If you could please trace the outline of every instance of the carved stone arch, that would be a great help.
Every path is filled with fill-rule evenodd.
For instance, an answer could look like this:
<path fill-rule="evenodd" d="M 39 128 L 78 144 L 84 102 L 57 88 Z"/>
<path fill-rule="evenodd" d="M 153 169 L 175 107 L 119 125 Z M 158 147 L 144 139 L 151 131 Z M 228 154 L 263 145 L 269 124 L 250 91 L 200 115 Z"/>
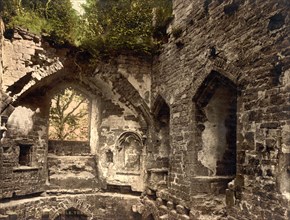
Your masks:
<path fill-rule="evenodd" d="M 141 135 L 135 132 L 129 131 L 127 131 L 122 133 L 119 137 L 116 142 L 116 147 L 118 151 L 118 159 L 120 166 L 119 168 L 124 170 L 127 171 L 134 171 L 138 172 L 142 171 L 140 169 L 142 164 L 142 160 L 143 148 L 144 147 L 143 142 Z"/>
<path fill-rule="evenodd" d="M 63 75 L 63 74 L 64 73 L 60 72 L 49 76 L 45 77 L 40 80 L 35 84 L 31 85 L 30 87 L 26 87 L 25 91 L 24 91 L 15 99 L 14 104 L 16 105 L 23 100 L 28 99 L 30 99 L 35 96 L 37 96 L 35 97 L 47 95 L 52 96 L 61 90 L 68 87 L 72 87 L 77 90 L 84 94 L 86 96 L 91 98 L 93 96 L 97 95 L 101 95 L 101 93 L 97 88 L 93 88 L 88 82 L 88 80 L 81 80 L 79 76 L 76 76 L 71 74 L 67 75 Z M 49 93 L 46 92 L 48 91 Z"/>
<path fill-rule="evenodd" d="M 123 132 L 119 137 L 116 142 L 116 146 L 118 149 L 122 148 L 122 144 L 123 146 L 124 142 L 126 142 L 129 137 L 131 137 L 136 141 L 142 146 L 143 146 L 143 140 L 141 135 L 135 132 L 131 131 L 125 131 L 127 132 Z"/>
<path fill-rule="evenodd" d="M 15 97 L 13 104 L 17 105 L 19 102 L 29 96 L 28 100 L 32 97 L 37 97 L 45 93 L 45 91 L 51 89 L 54 85 L 64 83 L 80 84 L 82 88 L 84 88 L 91 92 L 100 96 L 106 96 L 106 90 L 117 94 L 120 96 L 119 101 L 127 105 L 130 103 L 133 108 L 142 115 L 146 124 L 142 125 L 146 131 L 148 125 L 152 124 L 152 119 L 148 105 L 146 103 L 140 95 L 138 91 L 131 85 L 127 78 L 116 72 L 111 73 L 101 72 L 94 76 L 87 76 L 89 75 L 80 76 L 79 74 L 70 72 L 64 68 L 51 74 L 46 75 L 39 79 L 33 79 L 24 85 L 21 84 L 22 88 L 18 88 L 21 92 L 17 93 Z M 34 95 L 29 95 L 33 92 Z"/>
<path fill-rule="evenodd" d="M 55 211 L 54 212 L 50 212 L 49 217 L 53 220 L 59 216 L 65 214 L 65 211 L 69 209 L 73 208 L 78 210 L 88 217 L 88 220 L 92 220 L 93 219 L 92 210 L 90 210 L 89 205 L 84 203 L 85 202 L 74 201 L 70 201 L 69 204 L 65 205 L 64 205 Z M 54 210 L 56 209 L 51 209 Z"/>
<path fill-rule="evenodd" d="M 62 63 L 58 61 L 50 66 L 45 71 L 38 73 L 39 72 L 26 73 L 30 76 L 25 81 L 20 79 L 13 84 L 11 88 L 11 92 L 13 95 L 15 100 L 13 104 L 17 105 L 18 100 L 22 99 L 36 89 L 39 91 L 34 93 L 37 95 L 45 92 L 45 88 L 52 86 L 57 82 L 61 81 L 66 82 L 73 80 L 83 84 L 88 88 L 93 90 L 95 93 L 97 90 L 106 89 L 115 92 L 120 95 L 119 101 L 125 103 L 125 104 L 130 103 L 140 115 L 142 115 L 147 124 L 142 126 L 146 130 L 148 125 L 153 121 L 148 106 L 139 93 L 129 81 L 122 74 L 118 73 L 114 63 L 113 62 L 109 65 L 101 62 L 98 63 L 98 66 L 94 72 L 90 68 L 86 68 L 85 62 L 81 65 L 84 70 L 84 74 L 79 74 L 80 68 L 72 60 L 70 56 L 66 61 Z M 99 95 L 105 95 L 105 92 L 100 91 Z M 101 79 L 101 83 L 98 85 L 97 79 Z M 34 96 L 29 95 L 30 98 Z"/>

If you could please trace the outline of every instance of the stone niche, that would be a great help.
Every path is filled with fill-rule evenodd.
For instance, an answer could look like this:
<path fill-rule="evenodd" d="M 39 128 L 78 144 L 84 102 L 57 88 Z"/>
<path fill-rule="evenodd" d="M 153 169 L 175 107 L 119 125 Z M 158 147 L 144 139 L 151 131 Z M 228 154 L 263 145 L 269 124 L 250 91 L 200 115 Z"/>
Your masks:
<path fill-rule="evenodd" d="M 155 132 L 152 134 L 154 147 L 153 151 L 153 155 L 154 161 L 149 165 L 149 169 L 147 169 L 149 186 L 151 189 L 156 190 L 167 186 L 168 176 L 169 165 L 170 145 L 170 108 L 163 98 L 159 95 L 157 98 L 153 109 L 155 122 Z"/>
<path fill-rule="evenodd" d="M 19 166 L 32 166 L 32 159 L 33 149 L 33 145 L 31 144 L 19 144 L 18 147 L 18 151 L 19 155 L 18 158 L 19 158 L 18 162 Z"/>
<path fill-rule="evenodd" d="M 140 192 L 144 189 L 144 146 L 143 141 L 141 135 L 135 132 L 131 131 L 124 131 L 118 138 L 115 145 L 115 149 L 106 151 L 106 161 L 108 165 L 109 170 L 107 174 L 107 182 L 108 188 L 117 187 L 117 186 L 131 188 L 132 191 L 136 191 Z"/>
<path fill-rule="evenodd" d="M 141 162 L 141 156 L 143 148 L 143 145 L 141 137 L 136 133 L 132 132 L 124 132 L 118 139 L 116 146 L 118 150 L 118 153 L 117 158 L 119 171 L 116 173 L 130 172 L 134 173 L 135 172 L 140 172 Z"/>
<path fill-rule="evenodd" d="M 156 146 L 158 149 L 158 158 L 167 158 L 169 157 L 170 149 L 170 144 L 169 140 L 170 134 L 170 109 L 166 102 L 165 102 L 163 98 L 159 97 L 158 98 L 157 102 L 158 102 L 155 112 L 156 125 L 157 135 Z"/>
<path fill-rule="evenodd" d="M 198 145 L 197 152 L 197 161 L 199 169 L 196 169 L 196 182 L 202 181 L 201 185 L 205 185 L 203 176 L 210 183 L 206 190 L 211 190 L 216 191 L 216 189 L 211 189 L 211 186 L 221 187 L 220 191 L 224 191 L 227 182 L 234 178 L 236 171 L 236 128 L 237 94 L 235 86 L 231 81 L 216 72 L 212 72 L 205 80 L 194 99 L 196 106 L 196 137 Z"/>

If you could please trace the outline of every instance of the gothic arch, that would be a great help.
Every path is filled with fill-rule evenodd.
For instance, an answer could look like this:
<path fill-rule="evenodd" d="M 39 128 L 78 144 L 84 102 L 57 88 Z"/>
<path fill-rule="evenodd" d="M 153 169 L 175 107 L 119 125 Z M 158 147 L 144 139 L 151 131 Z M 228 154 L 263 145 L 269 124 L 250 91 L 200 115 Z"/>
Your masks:
<path fill-rule="evenodd" d="M 116 72 L 109 74 L 102 72 L 97 75 L 91 76 L 86 75 L 82 76 L 74 72 L 70 72 L 68 68 L 64 67 L 64 69 L 58 70 L 52 74 L 46 75 L 39 79 L 33 78 L 28 82 L 24 85 L 21 84 L 17 87 L 22 87 L 21 89 L 17 88 L 22 92 L 15 94 L 15 101 L 11 104 L 15 106 L 19 105 L 23 100 L 27 99 L 31 99 L 31 97 L 45 95 L 47 90 L 52 90 L 56 84 L 67 84 L 74 85 L 84 90 L 86 94 L 90 94 L 99 95 L 100 97 L 107 96 L 108 92 L 113 94 L 117 94 L 120 96 L 119 101 L 126 105 L 130 104 L 137 112 L 140 112 L 146 122 L 146 127 L 152 123 L 152 119 L 149 108 L 148 106 L 139 93 L 124 76 Z M 16 82 L 14 84 L 16 85 L 20 82 Z M 124 88 L 129 88 L 125 90 Z"/>
<path fill-rule="evenodd" d="M 141 168 L 143 161 L 142 154 L 143 156 L 143 150 L 144 146 L 142 138 L 138 133 L 130 131 L 127 131 L 122 133 L 119 137 L 116 142 L 116 146 L 118 154 L 117 156 L 118 158 L 119 165 L 119 169 L 126 171 L 129 171 L 142 172 Z"/>
<path fill-rule="evenodd" d="M 166 101 L 162 95 L 158 94 L 158 95 L 155 100 L 153 105 L 152 106 L 152 111 L 154 115 L 155 116 L 156 116 L 162 107 L 162 106 L 167 105 L 169 107 L 168 103 Z"/>
<path fill-rule="evenodd" d="M 195 105 L 195 111 L 194 116 L 196 136 L 197 143 L 196 152 L 197 162 L 199 167 L 196 171 L 196 175 L 201 176 L 234 176 L 236 172 L 236 142 L 237 112 L 237 89 L 235 83 L 230 79 L 216 71 L 212 71 L 203 81 L 199 86 L 193 98 L 193 101 Z"/>
<path fill-rule="evenodd" d="M 117 140 L 116 145 L 117 148 L 121 148 L 124 142 L 126 142 L 129 137 L 131 137 L 136 141 L 142 146 L 143 146 L 143 141 L 141 135 L 135 132 L 130 131 L 126 131 L 121 134 Z"/>
<path fill-rule="evenodd" d="M 224 71 L 219 68 L 215 68 L 215 69 L 208 72 L 200 76 L 195 80 L 191 86 L 193 89 L 192 93 L 194 98 L 195 97 L 199 94 L 198 93 L 203 85 L 211 80 L 216 77 L 228 82 L 233 85 L 236 86 L 237 80 L 235 76 L 230 73 Z"/>
<path fill-rule="evenodd" d="M 198 80 L 194 81 L 193 85 L 192 86 L 194 89 L 193 94 L 193 100 L 195 100 L 202 96 L 201 92 L 202 93 L 205 87 L 207 87 L 210 83 L 215 81 L 216 80 L 217 80 L 235 89 L 235 90 L 237 89 L 236 84 L 236 80 L 233 75 L 218 71 L 212 70 L 212 71 L 199 78 Z"/>
<path fill-rule="evenodd" d="M 170 134 L 170 106 L 169 106 L 161 95 L 158 95 L 154 103 L 153 108 L 153 112 L 155 123 L 155 128 L 156 130 L 152 135 L 156 147 L 158 151 L 158 157 L 160 158 L 164 158 L 168 159 L 169 158 L 170 150 L 170 138 L 169 140 Z"/>

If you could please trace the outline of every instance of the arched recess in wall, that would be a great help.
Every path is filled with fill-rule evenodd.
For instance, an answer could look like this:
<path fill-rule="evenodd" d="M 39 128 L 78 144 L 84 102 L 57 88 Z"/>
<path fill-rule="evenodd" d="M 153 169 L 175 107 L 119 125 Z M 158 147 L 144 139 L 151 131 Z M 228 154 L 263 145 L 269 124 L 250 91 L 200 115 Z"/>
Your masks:
<path fill-rule="evenodd" d="M 94 144 L 92 149 L 96 149 L 95 152 L 91 151 L 93 155 L 98 154 L 106 157 L 99 157 L 100 159 L 97 164 L 99 173 L 92 175 L 102 178 L 102 183 L 105 183 L 115 185 L 121 185 L 120 181 L 123 181 L 122 185 L 132 185 L 132 190 L 143 191 L 144 186 L 143 181 L 145 173 L 127 171 L 119 173 L 119 170 L 113 170 L 108 168 L 115 162 L 114 142 L 121 133 L 127 130 L 137 131 L 143 134 L 146 132 L 149 119 L 145 114 L 148 110 L 141 111 L 141 106 L 146 107 L 142 99 L 133 88 L 129 91 L 123 89 L 129 83 L 124 79 L 121 81 L 125 84 L 119 85 L 112 84 L 110 78 L 95 76 L 84 76 L 81 80 L 78 74 L 64 74 L 58 73 L 61 75 L 56 74 L 48 76 L 24 92 L 18 100 L 17 104 L 21 105 L 23 103 L 35 103 L 35 108 L 38 108 L 43 99 L 49 99 L 47 92 L 50 91 L 55 94 L 57 87 L 63 88 L 63 85 L 70 86 L 68 85 L 75 86 L 80 89 L 87 91 L 95 97 L 98 97 L 101 102 L 100 111 L 101 116 L 99 121 L 100 125 L 98 130 L 95 130 L 95 134 L 99 134 L 99 139 L 98 144 Z M 47 102 L 45 107 L 41 106 L 44 112 L 49 108 L 49 104 Z M 54 185 L 52 182 L 53 178 L 49 174 L 49 179 L 51 186 Z M 66 158 L 73 168 L 72 159 Z M 50 161 L 48 161 L 49 170 L 52 167 Z M 66 181 L 66 185 L 72 184 L 72 181 Z M 55 186 L 59 182 L 55 177 Z M 79 187 L 83 187 L 84 185 L 79 184 Z M 97 137 L 98 135 L 92 135 L 92 137 Z M 48 116 L 48 112 L 45 116 L 44 117 Z M 105 158 L 106 161 L 101 160 Z M 119 180 L 115 178 L 120 177 Z M 142 181 L 139 181 L 141 177 Z"/>
<path fill-rule="evenodd" d="M 142 158 L 143 156 L 143 147 L 144 147 L 142 138 L 138 133 L 134 132 L 126 131 L 128 132 L 123 132 L 117 140 L 116 144 L 117 152 L 118 152 L 117 157 L 117 161 L 118 169 L 119 169 L 118 173 L 127 172 L 142 172 L 141 168 L 144 158 Z"/>
<path fill-rule="evenodd" d="M 156 135 L 154 144 L 154 148 L 158 149 L 158 151 L 153 151 L 158 154 L 158 158 L 169 158 L 170 150 L 170 108 L 168 104 L 165 101 L 162 96 L 159 95 L 156 100 L 155 104 L 154 105 L 154 115 L 156 131 L 155 135 Z"/>
<path fill-rule="evenodd" d="M 151 157 L 153 161 L 151 161 L 150 169 L 147 170 L 148 176 L 148 182 L 151 189 L 156 189 L 167 186 L 168 178 L 169 167 L 170 143 L 170 108 L 161 95 L 158 95 L 155 102 L 153 106 L 154 124 L 154 128 L 151 135 L 152 139 L 152 144 L 151 149 L 147 152 L 150 153 L 151 151 Z"/>
<path fill-rule="evenodd" d="M 197 157 L 195 173 L 196 176 L 210 176 L 215 177 L 222 176 L 226 176 L 230 178 L 234 176 L 236 172 L 236 132 L 237 118 L 236 114 L 237 110 L 237 92 L 236 85 L 218 72 L 212 71 L 203 82 L 197 91 L 193 99 L 195 106 L 195 116 L 194 116 L 196 127 L 196 131 L 195 140 L 197 144 L 196 153 Z"/>
<path fill-rule="evenodd" d="M 55 84 L 53 88 L 47 91 L 47 95 L 50 105 L 50 111 L 48 116 L 49 120 L 49 141 L 48 152 L 60 155 L 77 155 L 94 154 L 96 151 L 96 146 L 98 142 L 98 138 L 97 129 L 99 121 L 99 97 L 89 92 L 85 87 L 78 83 L 67 81 L 69 82 Z M 62 123 L 59 122 L 63 122 L 72 129 L 63 131 L 63 138 L 56 132 L 51 132 L 51 131 L 56 131 L 55 127 L 52 128 L 52 124 L 57 127 Z"/>

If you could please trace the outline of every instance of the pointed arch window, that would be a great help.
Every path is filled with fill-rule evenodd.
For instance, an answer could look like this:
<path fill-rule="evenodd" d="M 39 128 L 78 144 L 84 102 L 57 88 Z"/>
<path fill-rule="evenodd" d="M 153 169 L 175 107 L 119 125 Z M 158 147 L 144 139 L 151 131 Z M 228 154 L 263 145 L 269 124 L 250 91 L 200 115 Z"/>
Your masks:
<path fill-rule="evenodd" d="M 197 147 L 197 159 L 200 165 L 196 172 L 200 176 L 234 176 L 236 172 L 236 132 L 237 118 L 236 114 L 237 110 L 237 91 L 235 85 L 231 81 L 220 74 L 220 73 L 213 71 L 205 80 L 194 98 L 194 101 L 196 105 L 196 125 L 197 133 L 196 137 Z"/>

